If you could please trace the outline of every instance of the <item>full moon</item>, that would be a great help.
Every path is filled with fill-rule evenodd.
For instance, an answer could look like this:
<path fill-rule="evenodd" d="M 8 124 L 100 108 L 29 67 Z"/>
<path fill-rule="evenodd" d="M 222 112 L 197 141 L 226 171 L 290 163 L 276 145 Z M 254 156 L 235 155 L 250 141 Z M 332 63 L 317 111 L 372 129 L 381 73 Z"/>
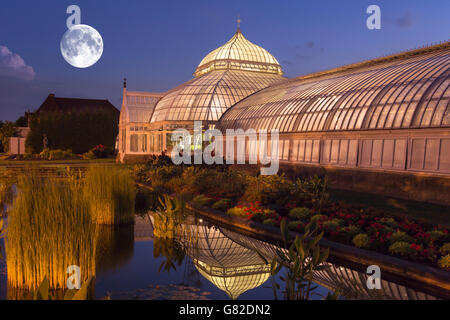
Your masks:
<path fill-rule="evenodd" d="M 60 48 L 62 55 L 67 62 L 71 65 L 78 68 L 86 68 L 91 66 L 99 60 L 103 52 L 103 41 L 99 32 L 91 26 L 82 24 L 77 24 L 69 28 L 64 34 L 60 43 Z"/>

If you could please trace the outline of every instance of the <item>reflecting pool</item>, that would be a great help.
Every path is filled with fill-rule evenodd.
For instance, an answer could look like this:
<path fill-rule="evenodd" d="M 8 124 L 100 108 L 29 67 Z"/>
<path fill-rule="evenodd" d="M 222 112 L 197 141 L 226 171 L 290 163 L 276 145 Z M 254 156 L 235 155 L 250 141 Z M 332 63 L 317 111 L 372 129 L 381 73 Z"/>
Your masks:
<path fill-rule="evenodd" d="M 277 246 L 240 233 L 217 226 L 206 221 L 189 216 L 177 228 L 182 232 L 176 232 L 170 237 L 156 237 L 159 222 L 155 218 L 154 214 L 149 213 L 142 216 L 136 216 L 135 224 L 121 227 L 100 226 L 97 231 L 96 240 L 96 275 L 93 296 L 98 299 L 193 299 L 274 299 L 269 261 L 275 256 Z M 313 278 L 318 287 L 314 290 L 314 299 L 321 299 L 329 293 L 338 290 L 342 293 L 342 298 L 353 299 L 435 299 L 434 297 L 392 282 L 382 280 L 382 290 L 369 290 L 366 285 L 367 275 L 345 267 L 329 263 L 329 268 L 315 273 Z M 30 297 L 18 289 L 8 287 L 6 266 L 4 258 L 0 263 L 0 299 L 18 299 Z M 278 275 L 276 281 L 282 285 Z M 3 258 L 5 256 L 2 242 Z M 261 255 L 268 260 L 262 259 Z"/>

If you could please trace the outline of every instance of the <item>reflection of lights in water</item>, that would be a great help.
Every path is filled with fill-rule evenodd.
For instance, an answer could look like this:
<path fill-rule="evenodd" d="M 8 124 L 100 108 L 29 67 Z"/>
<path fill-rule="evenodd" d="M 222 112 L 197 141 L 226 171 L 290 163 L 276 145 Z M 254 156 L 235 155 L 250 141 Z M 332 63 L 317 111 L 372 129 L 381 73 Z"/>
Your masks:
<path fill-rule="evenodd" d="M 270 277 L 270 265 L 264 265 L 248 266 L 228 268 L 222 268 L 222 269 L 209 266 L 198 260 L 194 260 L 194 263 L 201 275 L 207 279 L 217 287 L 227 293 L 228 296 L 232 299 L 236 299 L 243 293 L 261 285 Z"/>
<path fill-rule="evenodd" d="M 343 295 L 347 299 L 377 299 L 400 300 L 435 300 L 436 297 L 414 290 L 408 287 L 381 279 L 382 290 L 371 290 L 367 288 L 367 274 L 358 272 L 354 270 L 341 266 L 337 266 L 328 262 L 329 268 L 315 272 L 313 278 L 314 282 L 332 291 L 339 290 Z M 277 246 L 270 244 L 266 242 L 251 238 L 235 232 L 225 229 L 221 229 L 222 233 L 240 245 L 250 248 L 256 248 L 269 260 L 276 255 Z"/>
<path fill-rule="evenodd" d="M 263 263 L 258 254 L 253 250 L 244 247 L 240 245 L 224 235 L 219 228 L 211 227 L 204 225 L 185 225 L 187 236 L 180 239 L 187 253 L 193 261 L 195 266 L 201 275 L 227 294 L 231 299 L 235 299 L 245 292 L 261 285 L 270 277 L 270 265 Z"/>
<path fill-rule="evenodd" d="M 230 298 L 235 299 L 245 292 L 262 285 L 270 276 L 270 265 L 263 264 L 255 248 L 270 262 L 276 254 L 277 246 L 229 230 L 203 224 L 203 220 L 199 219 L 200 225 L 183 224 L 184 232 L 178 240 L 182 243 L 183 247 L 187 254 L 192 260 L 195 267 L 202 276 L 226 293 Z M 366 285 L 367 275 L 348 268 L 327 263 L 330 267 L 328 269 L 315 272 L 313 279 L 315 283 L 331 291 L 339 290 L 346 299 L 378 299 L 401 300 L 435 300 L 435 297 L 389 281 L 382 279 L 382 290 L 369 290 Z"/>

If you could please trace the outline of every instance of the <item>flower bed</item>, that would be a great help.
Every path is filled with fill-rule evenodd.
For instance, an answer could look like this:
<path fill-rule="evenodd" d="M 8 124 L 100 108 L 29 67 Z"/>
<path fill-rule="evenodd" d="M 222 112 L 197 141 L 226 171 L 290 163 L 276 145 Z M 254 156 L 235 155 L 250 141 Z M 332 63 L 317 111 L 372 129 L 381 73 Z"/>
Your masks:
<path fill-rule="evenodd" d="M 281 219 L 287 219 L 289 229 L 302 233 L 306 224 L 312 220 L 316 220 L 320 228 L 324 233 L 326 239 L 384 253 L 426 263 L 438 264 L 441 268 L 449 270 L 450 254 L 450 240 L 448 229 L 441 226 L 433 226 L 419 223 L 411 220 L 406 217 L 398 218 L 366 213 L 350 213 L 351 208 L 344 209 L 338 206 L 333 206 L 318 214 L 312 209 L 305 207 L 293 207 L 287 216 L 283 217 L 272 210 L 254 204 L 240 205 L 228 210 L 227 214 L 245 216 L 250 220 L 257 221 L 276 226 L 280 224 Z M 236 213 L 235 208 L 240 208 L 245 215 Z"/>
<path fill-rule="evenodd" d="M 226 166 L 174 166 L 166 156 L 152 158 L 149 163 L 135 167 L 136 177 L 139 181 L 169 190 L 184 196 L 195 205 L 208 207 L 225 212 L 230 215 L 239 216 L 268 225 L 279 226 L 281 219 L 286 219 L 290 230 L 302 233 L 305 226 L 312 220 L 316 220 L 325 237 L 329 240 L 371 250 L 440 267 L 450 271 L 450 236 L 447 228 L 415 221 L 406 216 L 398 217 L 373 209 L 329 200 L 326 190 L 326 178 L 312 177 L 293 181 L 282 175 L 259 176 L 232 169 Z"/>

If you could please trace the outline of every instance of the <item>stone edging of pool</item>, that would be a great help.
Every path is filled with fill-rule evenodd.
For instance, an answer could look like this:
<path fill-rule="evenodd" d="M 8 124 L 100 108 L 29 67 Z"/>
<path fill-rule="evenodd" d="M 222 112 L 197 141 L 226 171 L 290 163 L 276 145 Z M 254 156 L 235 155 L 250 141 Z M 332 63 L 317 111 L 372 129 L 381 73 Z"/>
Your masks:
<path fill-rule="evenodd" d="M 450 299 L 450 273 L 446 271 L 426 265 L 406 260 L 376 252 L 362 249 L 324 239 L 319 242 L 321 246 L 330 248 L 330 258 L 339 261 L 349 263 L 361 269 L 370 265 L 376 265 L 380 267 L 382 274 L 387 273 L 392 277 L 408 285 L 414 282 L 415 286 L 421 287 L 428 293 L 446 299 Z M 274 243 L 282 243 L 282 240 L 279 228 L 248 220 L 244 218 L 228 215 L 225 213 L 211 208 L 194 206 L 189 203 L 186 206 L 189 211 L 207 219 L 207 220 L 238 231 L 240 230 L 250 235 L 254 235 L 261 239 Z M 139 183 L 137 184 L 141 187 L 152 190 L 152 187 Z M 297 233 L 290 231 L 290 235 L 294 238 Z"/>

